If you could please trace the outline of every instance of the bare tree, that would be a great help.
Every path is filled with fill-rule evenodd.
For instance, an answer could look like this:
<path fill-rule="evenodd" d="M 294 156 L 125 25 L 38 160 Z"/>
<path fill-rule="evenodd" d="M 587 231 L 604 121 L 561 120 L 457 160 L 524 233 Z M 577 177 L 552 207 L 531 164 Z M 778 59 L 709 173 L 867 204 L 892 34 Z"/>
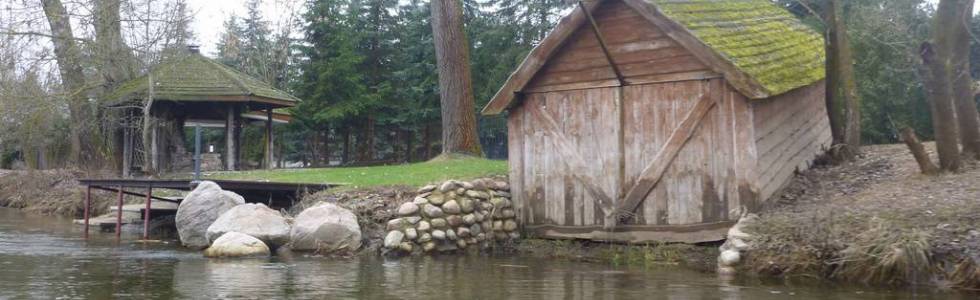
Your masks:
<path fill-rule="evenodd" d="M 958 141 L 958 132 L 954 102 L 952 69 L 957 23 L 962 19 L 956 19 L 972 0 L 940 0 L 932 27 L 931 40 L 922 44 L 920 53 L 923 63 L 921 72 L 932 116 L 941 171 L 956 172 L 960 166 L 960 155 Z"/>
<path fill-rule="evenodd" d="M 970 72 L 970 42 L 972 38 L 970 30 L 974 1 L 969 0 L 957 2 L 957 15 L 951 22 L 956 35 L 951 39 L 952 71 L 952 87 L 959 129 L 960 141 L 962 145 L 962 151 L 965 157 L 980 160 L 980 116 L 978 112 L 973 91 L 974 82 Z"/>
<path fill-rule="evenodd" d="M 88 99 L 86 82 L 81 62 L 81 50 L 76 42 L 68 12 L 60 0 L 41 0 L 43 10 L 51 30 L 51 38 L 54 45 L 54 52 L 61 76 L 63 89 L 67 96 L 70 116 L 70 161 L 77 163 L 90 160 L 95 155 L 89 139 L 94 133 L 91 127 L 92 121 L 92 112 Z"/>
<path fill-rule="evenodd" d="M 855 79 L 853 56 L 845 22 L 842 16 L 842 9 L 839 0 L 830 0 L 826 13 L 826 22 L 828 29 L 827 53 L 828 57 L 828 91 L 827 95 L 828 111 L 830 115 L 832 132 L 835 144 L 844 146 L 839 152 L 840 157 L 844 159 L 851 159 L 859 152 L 861 144 L 861 127 L 860 98 Z"/>
<path fill-rule="evenodd" d="M 474 155 L 483 155 L 478 138 L 469 56 L 469 44 L 463 28 L 463 12 L 460 0 L 431 0 L 433 34 L 438 68 L 441 103 L 441 111 L 443 130 L 443 154 L 451 154 L 456 153 Z"/>

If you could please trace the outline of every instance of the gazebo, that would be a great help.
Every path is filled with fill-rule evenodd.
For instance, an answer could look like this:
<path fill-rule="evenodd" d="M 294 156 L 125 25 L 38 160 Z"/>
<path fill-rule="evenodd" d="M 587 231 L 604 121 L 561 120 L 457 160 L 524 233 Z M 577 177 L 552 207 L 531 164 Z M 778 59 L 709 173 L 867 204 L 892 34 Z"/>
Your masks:
<path fill-rule="evenodd" d="M 196 47 L 189 47 L 187 52 L 167 59 L 143 76 L 124 83 L 107 96 L 109 106 L 122 110 L 124 129 L 120 137 L 122 148 L 123 175 L 128 177 L 132 170 L 149 170 L 158 171 L 172 168 L 188 160 L 183 134 L 185 126 L 223 127 L 225 147 L 222 160 L 226 171 L 241 169 L 241 146 L 243 126 L 249 121 L 263 122 L 265 126 L 264 153 L 263 166 L 270 169 L 275 165 L 273 123 L 289 122 L 288 114 L 281 109 L 295 106 L 301 100 L 264 82 L 201 55 Z"/>

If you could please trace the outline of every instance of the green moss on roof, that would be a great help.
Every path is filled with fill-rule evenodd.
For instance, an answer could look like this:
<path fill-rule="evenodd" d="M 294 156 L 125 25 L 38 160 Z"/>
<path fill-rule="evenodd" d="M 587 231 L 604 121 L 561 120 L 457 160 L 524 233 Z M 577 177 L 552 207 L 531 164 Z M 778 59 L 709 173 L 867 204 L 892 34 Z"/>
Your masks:
<path fill-rule="evenodd" d="M 289 102 L 299 102 L 297 98 L 283 91 L 273 88 L 268 84 L 199 54 L 185 54 L 165 61 L 151 70 L 152 77 L 154 84 L 153 95 L 154 99 L 177 101 L 208 101 L 209 97 L 234 96 L 254 96 Z M 106 97 L 110 104 L 137 99 L 145 99 L 148 91 L 148 74 L 124 83 Z"/>
<path fill-rule="evenodd" d="M 669 18 L 684 26 L 700 40 L 730 61 L 740 70 L 754 79 L 771 95 L 778 95 L 797 88 L 809 85 L 825 77 L 825 54 L 822 36 L 808 28 L 787 11 L 768 0 L 647 0 L 654 5 Z"/>

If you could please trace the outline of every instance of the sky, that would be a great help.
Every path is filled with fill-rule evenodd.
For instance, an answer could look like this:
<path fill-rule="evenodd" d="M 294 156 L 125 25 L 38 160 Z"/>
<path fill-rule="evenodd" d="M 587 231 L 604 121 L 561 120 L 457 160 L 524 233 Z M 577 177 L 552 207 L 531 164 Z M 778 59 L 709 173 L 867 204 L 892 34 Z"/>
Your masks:
<path fill-rule="evenodd" d="M 246 0 L 188 0 L 188 5 L 194 14 L 194 19 L 191 26 L 195 34 L 195 39 L 201 47 L 202 53 L 213 57 L 217 52 L 215 47 L 223 30 L 223 24 L 231 15 L 246 16 Z M 302 8 L 302 1 L 292 0 L 263 0 L 260 6 L 260 10 L 265 20 L 269 22 L 271 26 L 285 22 L 293 12 Z"/>
<path fill-rule="evenodd" d="M 223 29 L 223 22 L 233 15 L 244 16 L 246 12 L 246 0 L 189 0 L 188 3 L 195 15 L 192 25 L 198 43 L 201 47 L 203 53 L 212 56 L 216 54 L 215 46 Z M 303 1 L 291 0 L 263 0 L 260 9 L 264 18 L 272 24 L 280 24 L 292 14 L 301 9 Z M 974 7 L 975 15 L 980 9 L 980 4 Z M 928 0 L 937 4 L 939 0 Z"/>

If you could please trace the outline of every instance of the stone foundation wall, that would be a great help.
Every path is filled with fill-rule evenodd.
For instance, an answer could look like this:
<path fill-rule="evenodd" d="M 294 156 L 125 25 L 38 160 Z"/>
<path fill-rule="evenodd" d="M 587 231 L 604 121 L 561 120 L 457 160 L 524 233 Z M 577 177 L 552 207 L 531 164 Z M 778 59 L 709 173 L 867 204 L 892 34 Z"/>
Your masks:
<path fill-rule="evenodd" d="M 512 202 L 508 182 L 500 180 L 478 179 L 470 182 L 451 180 L 439 184 L 422 187 L 413 201 L 401 204 L 397 211 L 397 217 L 387 223 L 387 234 L 384 240 L 384 248 L 390 252 L 406 254 L 456 251 L 476 247 L 481 249 L 489 247 L 494 243 L 507 241 L 520 238 L 515 210 Z"/>

